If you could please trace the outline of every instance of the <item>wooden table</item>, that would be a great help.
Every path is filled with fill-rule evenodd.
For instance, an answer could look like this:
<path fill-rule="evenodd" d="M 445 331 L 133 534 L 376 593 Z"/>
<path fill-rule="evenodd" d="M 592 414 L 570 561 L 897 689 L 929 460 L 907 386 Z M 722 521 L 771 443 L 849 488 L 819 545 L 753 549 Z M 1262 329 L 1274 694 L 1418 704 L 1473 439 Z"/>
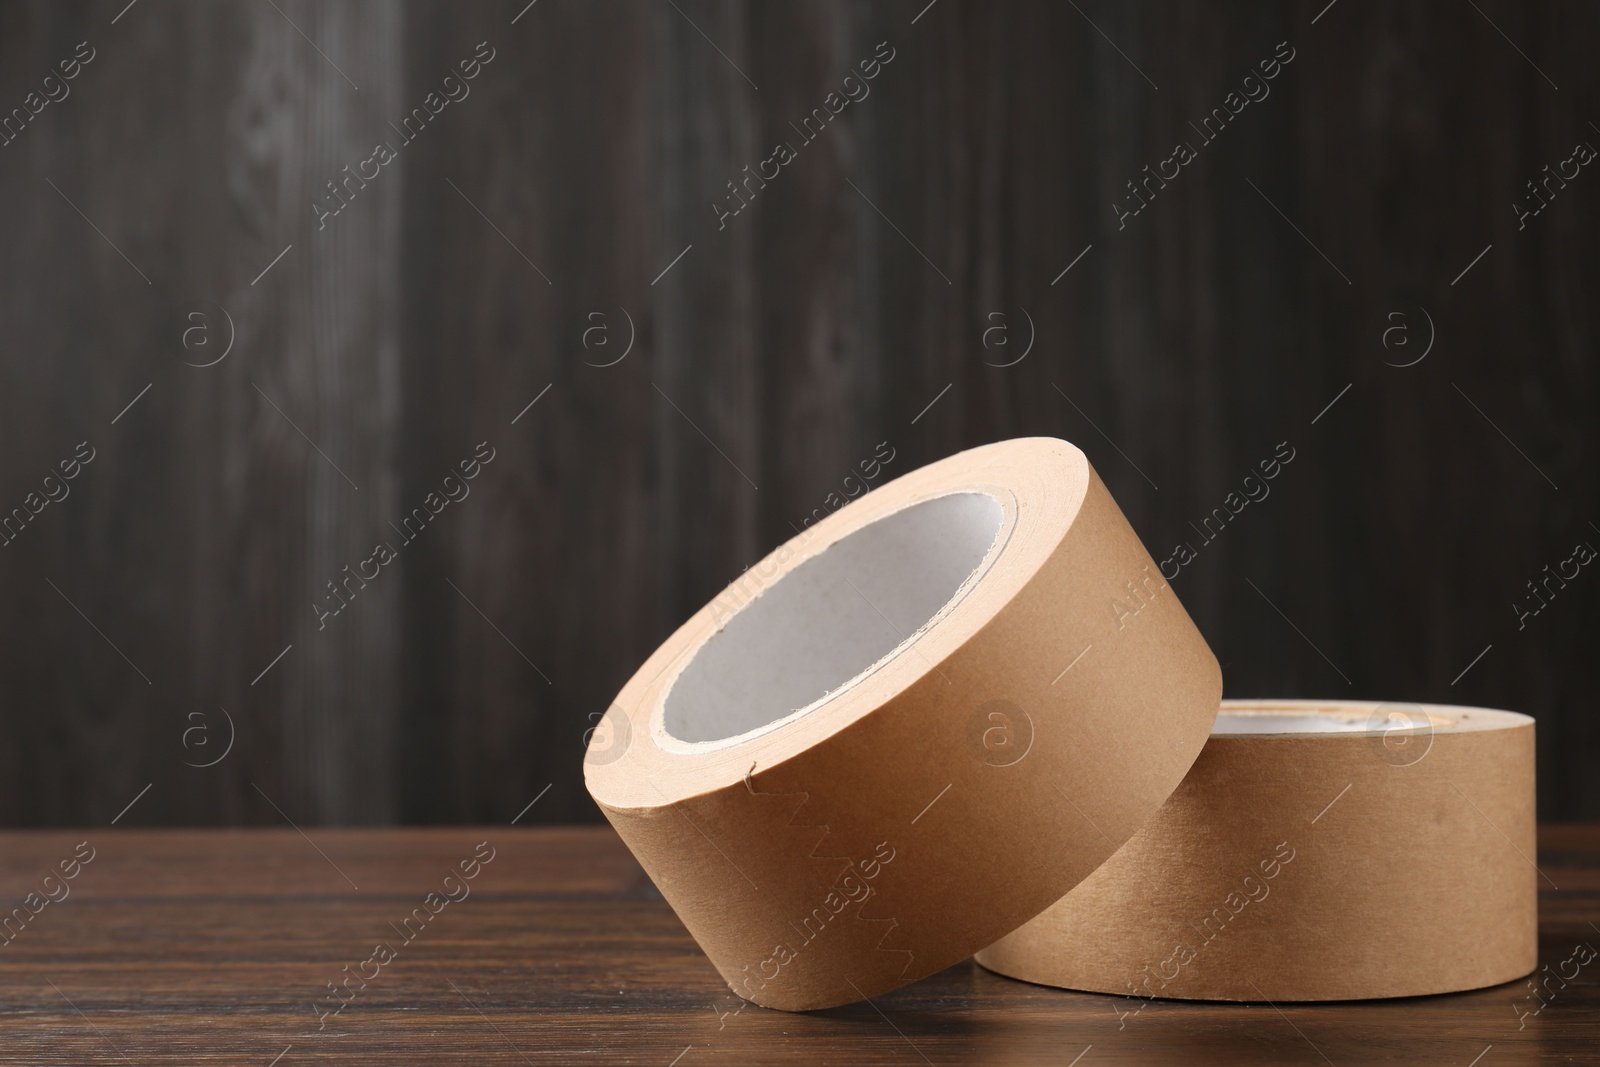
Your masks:
<path fill-rule="evenodd" d="M 873 1003 L 802 1015 L 764 1010 L 735 1000 L 618 840 L 603 828 L 366 830 L 25 832 L 0 833 L 0 901 L 21 908 L 28 893 L 39 913 L 10 927 L 0 953 L 0 1064 L 273 1064 L 519 1064 L 943 1064 L 1374 1064 L 1508 1065 L 1600 1062 L 1600 960 L 1590 964 L 1520 1029 L 1513 1002 L 1527 993 L 1521 983 L 1452 996 L 1318 1006 L 1212 1005 L 1160 1001 L 1122 1019 L 1138 1001 L 1030 986 L 990 974 L 969 961 Z M 1541 962 L 1565 960 L 1579 941 L 1600 942 L 1600 826 L 1548 826 L 1541 831 L 1540 866 L 1561 889 L 1542 893 Z M 43 880 L 87 840 L 73 879 Z M 339 1014 L 328 984 L 348 974 L 353 992 Z M 1395 901 L 1425 923 L 1429 899 Z M 397 949 L 392 960 L 372 957 L 379 940 Z M 463 859 L 476 877 L 445 880 Z"/>

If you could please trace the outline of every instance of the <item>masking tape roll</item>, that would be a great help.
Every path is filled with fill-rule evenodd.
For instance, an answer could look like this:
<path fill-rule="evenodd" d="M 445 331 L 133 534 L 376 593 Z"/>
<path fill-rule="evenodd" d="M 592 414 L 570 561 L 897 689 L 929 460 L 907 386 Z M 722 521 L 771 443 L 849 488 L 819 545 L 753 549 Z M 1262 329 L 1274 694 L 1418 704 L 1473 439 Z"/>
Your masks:
<path fill-rule="evenodd" d="M 1293 701 L 1225 701 L 1204 751 L 1162 810 L 1120 852 L 1042 914 L 976 954 L 979 964 L 1004 975 L 1046 985 L 1141 997 L 1243 1001 L 1314 1001 L 1398 997 L 1476 989 L 1520 978 L 1537 967 L 1537 890 L 1533 719 L 1512 712 L 1436 705 Z"/>
<path fill-rule="evenodd" d="M 734 992 L 759 1004 L 793 1011 L 835 1006 L 896 988 L 959 961 L 1029 919 L 1090 873 L 1152 816 L 1181 780 L 1206 740 L 1221 694 L 1216 660 L 1082 452 L 1063 441 L 1035 437 L 981 447 L 918 469 L 855 500 L 778 549 L 682 626 L 627 683 L 589 741 L 584 778 L 592 796 Z"/>

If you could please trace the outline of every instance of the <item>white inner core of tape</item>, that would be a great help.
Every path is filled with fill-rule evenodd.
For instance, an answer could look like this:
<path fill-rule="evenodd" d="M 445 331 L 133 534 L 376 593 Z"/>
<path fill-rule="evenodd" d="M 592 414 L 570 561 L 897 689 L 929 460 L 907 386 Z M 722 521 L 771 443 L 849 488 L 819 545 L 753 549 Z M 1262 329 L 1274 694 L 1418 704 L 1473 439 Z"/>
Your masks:
<path fill-rule="evenodd" d="M 1395 709 L 1374 722 L 1367 716 L 1340 716 L 1318 713 L 1220 712 L 1213 724 L 1211 735 L 1314 733 L 1380 733 L 1407 729 L 1428 730 L 1434 725 L 1434 720 L 1420 712 Z"/>
<path fill-rule="evenodd" d="M 665 697 L 662 722 L 667 735 L 685 742 L 718 742 L 764 727 L 812 705 L 884 660 L 965 593 L 967 581 L 984 561 L 1001 530 L 1005 512 L 999 500 L 985 493 L 964 491 L 909 506 L 847 535 L 760 592 L 699 649 Z M 732 587 L 735 592 L 753 596 L 760 576 L 749 576 Z"/>

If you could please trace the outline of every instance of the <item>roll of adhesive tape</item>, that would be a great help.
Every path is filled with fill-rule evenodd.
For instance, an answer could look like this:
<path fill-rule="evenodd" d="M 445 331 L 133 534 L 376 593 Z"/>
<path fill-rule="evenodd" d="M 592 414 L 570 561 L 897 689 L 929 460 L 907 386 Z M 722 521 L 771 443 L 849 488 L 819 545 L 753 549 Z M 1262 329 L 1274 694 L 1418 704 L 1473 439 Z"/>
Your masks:
<path fill-rule="evenodd" d="M 1057 439 L 1022 439 L 976 448 L 915 471 L 857 499 L 779 548 L 680 628 L 629 681 L 590 739 L 584 771 L 590 793 L 734 992 L 760 1004 L 794 1011 L 839 1005 L 899 987 L 958 961 L 1029 919 L 1089 874 L 1151 817 L 1182 779 L 1207 737 L 1220 697 L 1220 672 L 1211 652 L 1080 450 Z"/>
<path fill-rule="evenodd" d="M 976 955 L 982 966 L 1013 978 L 1074 989 L 1143 997 L 1245 1001 L 1316 1001 L 1411 996 L 1481 988 L 1522 977 L 1537 967 L 1537 890 L 1533 719 L 1506 711 L 1431 705 L 1284 701 L 1226 701 L 1199 760 L 1162 810 L 1110 860 L 1042 914 Z"/>

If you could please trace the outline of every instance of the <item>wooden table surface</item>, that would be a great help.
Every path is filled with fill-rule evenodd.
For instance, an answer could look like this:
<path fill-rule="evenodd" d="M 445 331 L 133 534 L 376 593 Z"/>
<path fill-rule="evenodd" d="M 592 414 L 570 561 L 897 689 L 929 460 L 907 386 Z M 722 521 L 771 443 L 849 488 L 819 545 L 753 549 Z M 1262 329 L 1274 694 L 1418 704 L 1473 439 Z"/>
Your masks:
<path fill-rule="evenodd" d="M 1220 1005 L 1154 1001 L 1134 1016 L 1138 1001 L 1030 986 L 985 972 L 969 960 L 875 1002 L 801 1015 L 740 1006 L 613 833 L 602 828 L 412 830 L 30 831 L 0 833 L 0 900 L 30 916 L 5 928 L 0 957 L 0 1064 L 280 1064 L 678 1064 L 1078 1064 L 1455 1064 L 1600 1063 L 1600 961 L 1590 964 L 1519 1027 L 1517 1008 L 1536 1006 L 1521 983 L 1450 996 L 1316 1006 Z M 1546 826 L 1540 833 L 1540 866 L 1559 888 L 1541 891 L 1541 963 L 1567 960 L 1578 943 L 1600 941 L 1600 826 Z M 328 984 L 359 972 L 341 1012 Z M 1395 901 L 1423 923 L 1432 900 Z M 398 929 L 417 907 L 428 921 L 412 920 L 409 942 Z M 476 878 L 445 880 L 463 859 Z M 397 949 L 392 960 L 372 957 L 379 940 Z"/>

